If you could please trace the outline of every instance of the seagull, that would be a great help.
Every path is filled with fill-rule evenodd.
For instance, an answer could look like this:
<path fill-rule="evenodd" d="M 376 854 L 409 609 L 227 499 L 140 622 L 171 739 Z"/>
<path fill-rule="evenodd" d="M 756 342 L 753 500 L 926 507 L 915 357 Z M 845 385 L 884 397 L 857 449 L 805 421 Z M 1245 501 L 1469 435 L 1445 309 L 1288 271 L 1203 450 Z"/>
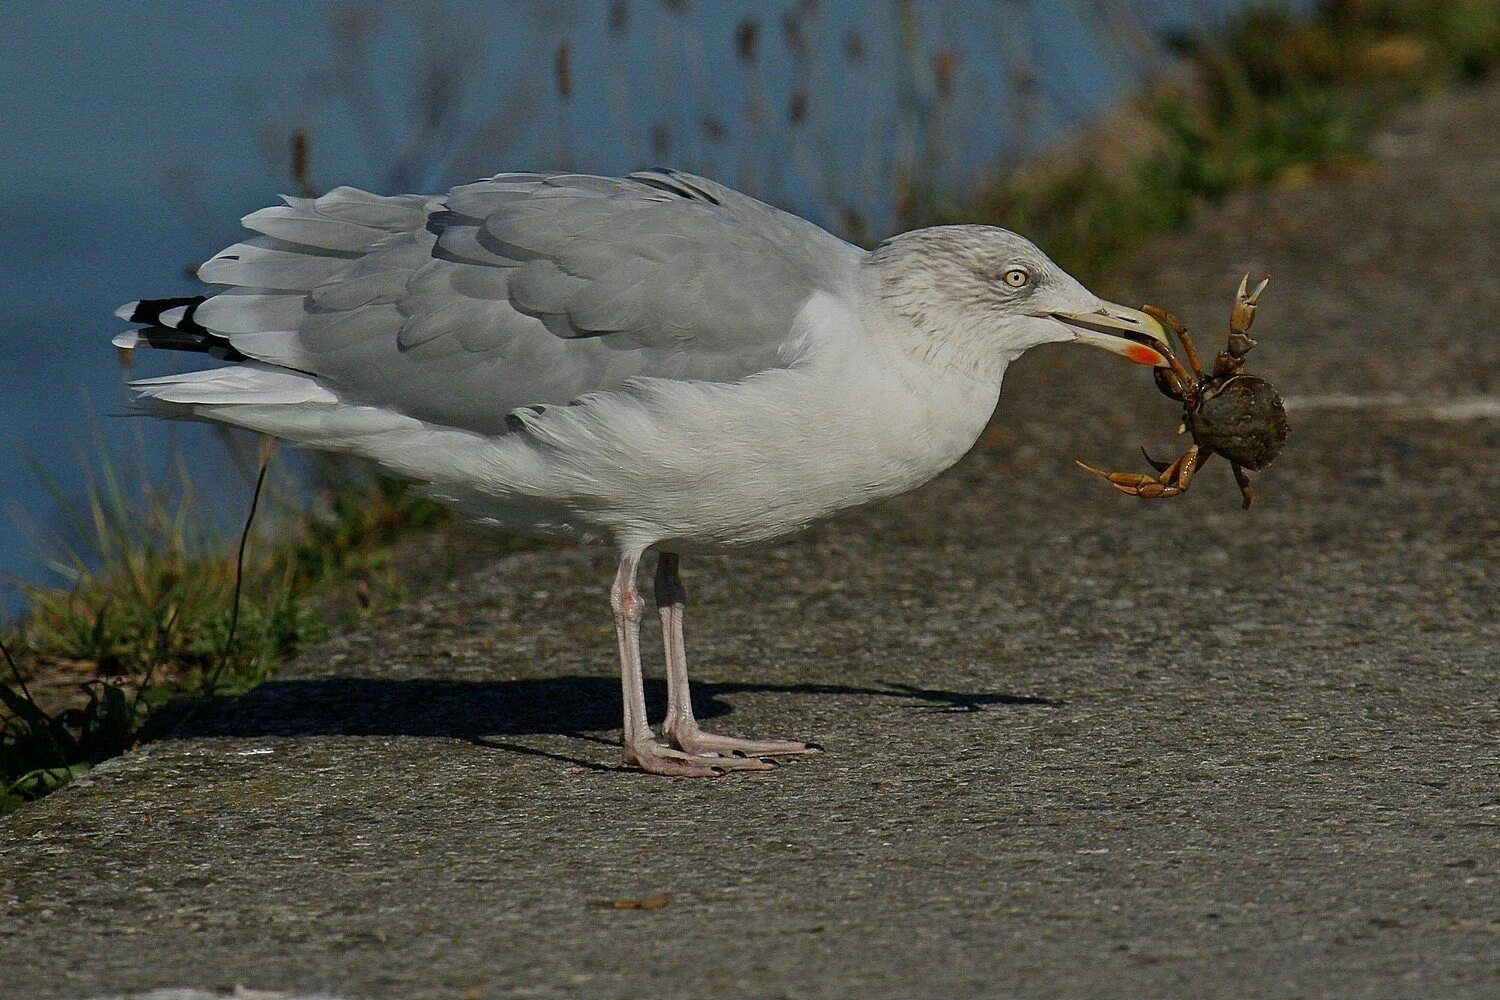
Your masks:
<path fill-rule="evenodd" d="M 229 365 L 130 382 L 135 401 L 153 415 L 225 423 L 307 447 L 360 455 L 479 523 L 512 532 L 611 545 L 620 557 L 609 593 L 622 679 L 624 763 L 651 774 L 693 778 L 774 767 L 770 758 L 821 750 L 815 743 L 730 737 L 702 730 L 692 711 L 684 637 L 683 555 L 737 549 L 789 535 L 837 512 L 913 490 L 951 466 L 971 448 L 994 413 L 1006 367 L 1032 345 L 1075 340 L 1150 366 L 1167 365 L 1166 331 L 1144 312 L 1101 300 L 1020 235 L 985 225 L 948 225 L 905 232 L 865 252 L 809 222 L 700 176 L 658 168 L 618 178 L 565 173 L 504 173 L 437 195 L 379 196 L 348 187 L 256 211 L 241 221 L 254 234 L 203 263 L 197 278 L 219 288 L 206 295 L 133 301 L 116 313 L 138 327 L 113 338 L 120 349 L 157 348 L 203 352 Z M 669 704 L 661 737 L 647 719 L 639 638 L 645 608 L 637 573 L 647 552 L 656 553 L 654 595 L 664 639 Z"/>

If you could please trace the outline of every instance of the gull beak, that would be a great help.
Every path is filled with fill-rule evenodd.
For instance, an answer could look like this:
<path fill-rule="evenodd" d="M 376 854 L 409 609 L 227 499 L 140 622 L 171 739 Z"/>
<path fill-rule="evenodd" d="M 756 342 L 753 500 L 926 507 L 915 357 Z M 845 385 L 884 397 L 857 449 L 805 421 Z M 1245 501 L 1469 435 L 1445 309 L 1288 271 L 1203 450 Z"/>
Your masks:
<path fill-rule="evenodd" d="M 1169 367 L 1170 344 L 1166 330 L 1156 319 L 1139 310 L 1103 301 L 1095 311 L 1078 313 L 1066 312 L 1052 312 L 1040 314 L 1059 321 L 1074 331 L 1076 341 L 1109 350 L 1137 363 L 1160 367 Z"/>

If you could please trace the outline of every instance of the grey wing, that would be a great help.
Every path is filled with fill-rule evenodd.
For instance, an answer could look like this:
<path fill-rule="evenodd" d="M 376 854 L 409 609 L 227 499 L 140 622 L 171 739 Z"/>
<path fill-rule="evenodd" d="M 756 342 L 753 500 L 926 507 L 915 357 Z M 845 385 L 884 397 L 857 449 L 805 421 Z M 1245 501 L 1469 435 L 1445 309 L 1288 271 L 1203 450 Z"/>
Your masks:
<path fill-rule="evenodd" d="M 442 198 L 380 197 L 346 188 L 252 214 L 244 222 L 262 235 L 225 250 L 199 270 L 204 281 L 235 286 L 198 305 L 192 319 L 250 357 L 312 374 L 349 402 L 387 407 L 417 418 L 486 433 L 503 431 L 508 413 L 524 406 L 562 404 L 586 393 L 615 389 L 636 376 L 729 382 L 795 361 L 794 318 L 814 291 L 842 291 L 861 252 L 815 226 L 701 177 L 652 170 L 621 179 L 576 175 L 508 174 L 456 188 Z"/>

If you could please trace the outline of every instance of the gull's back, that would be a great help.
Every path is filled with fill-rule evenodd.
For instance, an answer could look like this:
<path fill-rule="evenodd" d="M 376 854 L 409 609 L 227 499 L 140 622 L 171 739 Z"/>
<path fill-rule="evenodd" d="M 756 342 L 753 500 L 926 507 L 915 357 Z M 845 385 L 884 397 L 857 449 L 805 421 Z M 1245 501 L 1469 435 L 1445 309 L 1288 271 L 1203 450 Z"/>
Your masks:
<path fill-rule="evenodd" d="M 503 434 L 517 409 L 564 405 L 586 394 L 618 390 L 635 377 L 727 383 L 793 363 L 801 346 L 791 332 L 799 309 L 817 292 L 842 294 L 862 253 L 815 226 L 706 179 L 669 171 L 647 171 L 623 179 L 563 174 L 507 174 L 455 188 L 444 197 L 378 196 L 343 187 L 316 199 L 294 199 L 245 217 L 245 226 L 261 234 L 222 251 L 199 270 L 201 280 L 229 288 L 160 317 L 144 302 L 128 318 L 157 321 L 138 333 L 138 343 L 178 347 L 196 337 L 199 347 L 264 368 L 265 398 L 334 397 L 445 427 L 490 434 Z M 145 382 L 145 402 L 161 405 L 224 402 L 225 376 L 188 376 Z M 199 406 L 190 416 L 223 419 L 211 406 Z M 233 385 L 248 392 L 257 379 L 242 376 Z"/>

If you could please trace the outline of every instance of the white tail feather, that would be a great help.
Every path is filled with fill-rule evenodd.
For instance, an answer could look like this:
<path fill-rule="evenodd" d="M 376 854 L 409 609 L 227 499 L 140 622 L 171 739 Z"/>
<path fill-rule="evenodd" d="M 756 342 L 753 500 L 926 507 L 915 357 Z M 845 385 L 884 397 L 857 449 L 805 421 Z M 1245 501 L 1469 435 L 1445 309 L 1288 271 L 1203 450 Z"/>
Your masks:
<path fill-rule="evenodd" d="M 312 377 L 266 365 L 249 362 L 231 367 L 137 380 L 129 384 L 140 402 L 147 404 L 170 404 L 178 406 L 222 406 L 264 404 L 290 405 L 339 403 L 338 397 Z"/>
<path fill-rule="evenodd" d="M 476 433 L 437 426 L 378 407 L 341 403 L 336 395 L 309 376 L 248 362 L 233 367 L 141 380 L 129 383 L 142 407 L 158 416 L 222 423 L 281 438 L 304 447 L 352 453 L 373 460 L 390 471 L 422 482 L 455 484 L 449 492 L 456 496 L 472 492 L 469 482 L 486 478 L 493 472 L 497 443 Z"/>

